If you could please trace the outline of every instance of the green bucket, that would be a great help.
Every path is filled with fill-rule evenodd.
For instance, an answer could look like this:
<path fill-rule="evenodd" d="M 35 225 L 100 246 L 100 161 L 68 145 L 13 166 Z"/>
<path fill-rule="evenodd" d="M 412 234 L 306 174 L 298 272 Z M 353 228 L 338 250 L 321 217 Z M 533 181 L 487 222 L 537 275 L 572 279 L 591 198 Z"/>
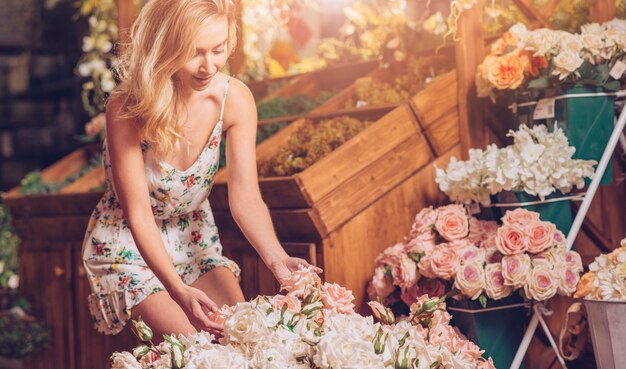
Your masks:
<path fill-rule="evenodd" d="M 528 316 L 527 311 L 527 306 L 519 295 L 515 295 L 499 300 L 488 300 L 484 309 L 478 301 L 465 300 L 457 301 L 450 299 L 447 303 L 447 310 L 452 316 L 451 324 L 457 327 L 470 340 L 478 345 L 481 349 L 485 350 L 484 357 L 492 357 L 495 368 L 509 368 L 522 341 Z"/>
<path fill-rule="evenodd" d="M 587 96 L 583 97 L 568 97 L 555 101 L 555 115 L 557 126 L 564 130 L 571 146 L 576 148 L 573 159 L 580 159 L 600 161 L 614 128 L 615 110 L 615 96 Z M 574 95 L 600 93 L 606 92 L 602 87 L 578 85 L 565 91 L 565 95 Z M 610 184 L 612 180 L 612 162 L 610 162 L 602 178 L 601 184 Z M 589 178 L 586 185 L 590 183 Z"/>
<path fill-rule="evenodd" d="M 520 207 L 540 214 L 540 219 L 555 224 L 557 229 L 561 231 L 564 235 L 568 235 L 573 222 L 573 218 L 571 208 L 570 199 L 565 198 L 565 196 L 558 193 L 553 193 L 544 199 L 548 201 L 543 201 L 537 196 L 531 195 L 522 191 L 503 191 L 496 195 L 496 202 L 498 206 L 500 218 L 504 216 L 507 210 L 513 210 Z M 538 202 L 537 204 L 520 206 L 512 203 L 528 203 L 530 202 Z M 507 207 L 506 204 L 513 204 Z"/>

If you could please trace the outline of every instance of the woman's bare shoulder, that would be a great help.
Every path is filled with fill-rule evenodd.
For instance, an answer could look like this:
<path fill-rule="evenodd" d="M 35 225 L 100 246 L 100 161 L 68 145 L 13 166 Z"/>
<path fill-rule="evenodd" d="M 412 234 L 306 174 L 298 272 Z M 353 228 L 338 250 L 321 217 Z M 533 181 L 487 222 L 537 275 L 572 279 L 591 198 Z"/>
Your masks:
<path fill-rule="evenodd" d="M 256 126 L 256 104 L 253 96 L 247 85 L 239 79 L 231 77 L 228 95 L 225 104 L 224 121 L 229 125 L 236 124 L 239 122 L 253 122 Z"/>
<path fill-rule="evenodd" d="M 127 108 L 128 100 L 124 95 L 117 93 L 110 96 L 107 102 L 105 111 L 106 119 L 107 131 L 111 133 L 111 130 L 129 133 L 130 132 L 136 132 L 139 128 L 138 120 L 127 116 L 128 112 Z"/>

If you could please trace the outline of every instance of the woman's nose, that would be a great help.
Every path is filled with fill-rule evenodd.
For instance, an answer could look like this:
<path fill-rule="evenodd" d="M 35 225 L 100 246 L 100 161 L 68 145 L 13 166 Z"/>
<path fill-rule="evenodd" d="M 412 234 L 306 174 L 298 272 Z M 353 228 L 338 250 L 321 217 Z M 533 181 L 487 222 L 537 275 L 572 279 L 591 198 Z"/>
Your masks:
<path fill-rule="evenodd" d="M 206 54 L 202 59 L 202 62 L 200 66 L 200 71 L 212 75 L 216 72 L 218 68 L 216 64 L 210 55 Z"/>

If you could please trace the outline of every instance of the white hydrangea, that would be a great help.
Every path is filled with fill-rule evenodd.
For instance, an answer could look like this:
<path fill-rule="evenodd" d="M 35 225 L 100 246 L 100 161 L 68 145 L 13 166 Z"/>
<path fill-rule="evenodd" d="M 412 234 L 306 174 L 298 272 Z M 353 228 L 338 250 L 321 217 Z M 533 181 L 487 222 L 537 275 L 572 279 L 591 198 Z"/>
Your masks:
<path fill-rule="evenodd" d="M 494 145 L 490 145 L 486 150 L 470 149 L 468 161 L 462 161 L 452 158 L 446 170 L 436 168 L 436 180 L 441 191 L 445 192 L 451 200 L 464 203 L 478 202 L 484 205 L 490 204 L 490 195 L 494 195 L 502 191 L 524 191 L 532 195 L 536 195 L 543 199 L 558 190 L 563 193 L 569 193 L 573 187 L 583 188 L 585 178 L 592 178 L 596 161 L 571 159 L 576 149 L 569 146 L 568 140 L 561 129 L 549 133 L 545 125 L 537 125 L 532 128 L 522 125 L 518 131 L 510 131 L 508 135 L 515 141 L 511 146 L 499 149 Z"/>

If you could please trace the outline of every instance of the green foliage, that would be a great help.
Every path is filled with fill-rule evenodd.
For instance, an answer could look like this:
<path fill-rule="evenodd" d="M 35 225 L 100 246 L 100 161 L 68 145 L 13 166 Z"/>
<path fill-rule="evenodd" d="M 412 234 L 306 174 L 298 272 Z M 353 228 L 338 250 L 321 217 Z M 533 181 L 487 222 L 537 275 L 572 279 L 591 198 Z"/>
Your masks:
<path fill-rule="evenodd" d="M 6 289 L 10 278 L 17 274 L 18 262 L 18 247 L 20 242 L 19 238 L 13 229 L 11 223 L 12 220 L 8 208 L 0 204 L 0 288 Z"/>
<path fill-rule="evenodd" d="M 93 155 L 88 164 L 84 166 L 78 171 L 65 178 L 62 182 L 51 182 L 43 179 L 39 170 L 36 170 L 28 173 L 21 181 L 19 191 L 21 195 L 47 194 L 60 192 L 59 191 L 63 188 L 74 182 L 87 173 L 98 166 L 102 165 L 102 158 L 101 154 Z"/>
<path fill-rule="evenodd" d="M 259 164 L 259 172 L 261 176 L 288 176 L 304 170 L 326 155 L 331 152 L 370 125 L 372 122 L 359 120 L 348 116 L 340 116 L 330 119 L 315 121 L 307 120 L 289 139 L 284 147 L 280 148 L 278 152 L 274 157 Z"/>
<path fill-rule="evenodd" d="M 46 347 L 49 343 L 49 333 L 47 327 L 22 313 L 6 312 L 0 314 L 0 356 L 11 358 L 21 358 L 29 355 Z"/>

